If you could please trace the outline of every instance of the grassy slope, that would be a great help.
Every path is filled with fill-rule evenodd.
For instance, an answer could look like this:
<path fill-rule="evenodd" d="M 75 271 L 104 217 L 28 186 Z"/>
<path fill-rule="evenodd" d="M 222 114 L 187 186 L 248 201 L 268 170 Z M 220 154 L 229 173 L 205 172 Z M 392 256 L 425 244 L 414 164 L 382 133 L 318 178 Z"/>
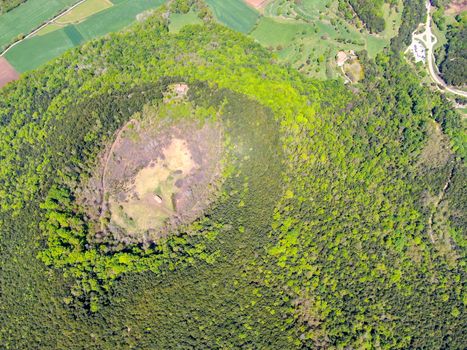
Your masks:
<path fill-rule="evenodd" d="M 30 0 L 7 13 L 0 16 L 0 47 L 5 46 L 21 34 L 27 34 L 55 15 L 77 2 L 77 0 L 48 0 L 46 7 L 43 0 Z"/>
<path fill-rule="evenodd" d="M 293 41 L 297 35 L 303 31 L 309 32 L 307 24 L 297 22 L 292 20 L 277 20 L 266 17 L 262 17 L 257 26 L 251 35 L 263 45 L 265 46 L 282 45 L 286 45 Z"/>

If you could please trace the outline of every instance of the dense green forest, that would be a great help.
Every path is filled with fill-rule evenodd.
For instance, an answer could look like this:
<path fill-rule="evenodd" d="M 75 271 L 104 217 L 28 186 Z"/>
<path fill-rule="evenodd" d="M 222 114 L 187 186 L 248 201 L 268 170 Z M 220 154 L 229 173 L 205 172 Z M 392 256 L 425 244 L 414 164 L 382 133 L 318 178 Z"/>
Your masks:
<path fill-rule="evenodd" d="M 349 21 L 351 19 L 356 15 L 364 24 L 370 33 L 378 33 L 384 31 L 386 25 L 384 16 L 385 16 L 382 6 L 385 2 L 389 2 L 392 5 L 396 5 L 398 1 L 370 0 L 339 0 L 339 9 Z"/>
<path fill-rule="evenodd" d="M 84 44 L 0 91 L 0 249 L 1 268 L 0 345 L 6 349 L 204 349 L 350 349 L 462 349 L 467 341 L 464 330 L 466 321 L 465 262 L 466 255 L 465 132 L 460 117 L 445 98 L 423 86 L 396 49 L 402 46 L 411 27 L 401 27 L 399 38 L 393 41 L 393 48 L 371 61 L 361 54 L 366 80 L 350 89 L 336 81 L 316 82 L 276 63 L 276 58 L 249 38 L 208 21 L 204 25 L 186 26 L 178 34 L 169 34 L 164 9 L 124 32 Z M 102 150 L 114 139 L 115 132 L 146 105 L 162 106 L 168 85 L 184 81 L 191 87 L 186 98 L 202 112 L 198 118 L 217 116 L 225 127 L 227 153 L 222 194 L 202 217 L 151 245 L 112 245 L 93 240 L 89 221 L 76 200 L 80 184 L 89 179 Z M 405 17 L 415 13 L 415 5 L 403 8 Z"/>
<path fill-rule="evenodd" d="M 462 86 L 466 84 L 467 80 L 467 73 L 465 68 L 467 64 L 467 12 L 462 16 L 456 16 L 456 22 L 452 25 L 448 25 L 446 38 L 447 42 L 438 53 L 438 57 L 437 57 L 439 68 L 443 78 L 448 85 Z"/>
<path fill-rule="evenodd" d="M 0 0 L 0 14 L 5 13 L 18 6 L 22 3 L 26 1 L 27 0 Z"/>
<path fill-rule="evenodd" d="M 425 22 L 426 17 L 426 13 L 425 0 L 403 0 L 403 7 L 402 20 L 401 25 L 399 29 L 398 35 L 391 40 L 391 47 L 392 51 L 397 52 L 401 51 L 411 43 L 412 39 L 412 34 L 419 24 Z"/>

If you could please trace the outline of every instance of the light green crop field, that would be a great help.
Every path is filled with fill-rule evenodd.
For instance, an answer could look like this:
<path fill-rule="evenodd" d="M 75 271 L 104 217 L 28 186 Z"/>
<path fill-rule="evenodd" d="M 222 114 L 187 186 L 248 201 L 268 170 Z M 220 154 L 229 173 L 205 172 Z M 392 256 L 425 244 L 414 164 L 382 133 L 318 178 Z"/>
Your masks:
<path fill-rule="evenodd" d="M 10 43 L 20 35 L 27 35 L 42 24 L 78 1 L 78 0 L 46 0 L 46 4 L 44 0 L 29 0 L 12 10 L 0 16 L 0 49 Z"/>
<path fill-rule="evenodd" d="M 50 60 L 58 56 L 67 50 L 89 40 L 106 34 L 110 32 L 118 31 L 135 21 L 138 14 L 150 9 L 158 8 L 165 0 L 121 0 L 119 1 L 114 1 L 114 5 L 93 15 L 76 25 L 69 25 L 61 28 L 56 25 L 46 27 L 35 36 L 23 41 L 7 52 L 5 56 L 17 71 L 24 72 L 36 68 Z"/>
<path fill-rule="evenodd" d="M 6 58 L 18 72 L 23 72 L 37 67 L 58 56 L 68 49 L 72 48 L 74 46 L 73 42 L 68 35 L 66 31 L 62 28 L 41 36 L 35 36 L 24 41 L 5 54 Z"/>
<path fill-rule="evenodd" d="M 107 0 L 87 0 L 76 7 L 71 11 L 65 15 L 54 21 L 58 24 L 62 24 L 75 23 L 81 21 L 86 18 L 94 14 L 113 6 L 111 2 Z"/>
<path fill-rule="evenodd" d="M 63 28 L 63 25 L 59 25 L 54 23 L 51 23 L 44 27 L 35 34 L 36 35 L 41 36 L 39 35 L 44 35 L 59 29 Z"/>
<path fill-rule="evenodd" d="M 195 12 L 190 12 L 186 14 L 172 14 L 170 17 L 170 21 L 169 28 L 170 32 L 178 33 L 184 26 L 192 24 L 201 24 L 204 22 L 197 16 L 199 15 Z"/>
<path fill-rule="evenodd" d="M 246 5 L 243 0 L 206 0 L 206 2 L 211 8 L 215 16 L 220 22 L 229 27 L 240 32 L 249 33 L 255 25 L 260 15 L 257 11 Z"/>
<path fill-rule="evenodd" d="M 165 0 L 126 0 L 124 1 L 114 2 L 114 6 L 113 6 L 90 17 L 84 21 L 76 25 L 77 28 L 82 35 L 87 40 L 113 32 L 118 31 L 129 25 L 136 20 L 137 15 L 147 10 L 156 8 L 163 4 Z"/>

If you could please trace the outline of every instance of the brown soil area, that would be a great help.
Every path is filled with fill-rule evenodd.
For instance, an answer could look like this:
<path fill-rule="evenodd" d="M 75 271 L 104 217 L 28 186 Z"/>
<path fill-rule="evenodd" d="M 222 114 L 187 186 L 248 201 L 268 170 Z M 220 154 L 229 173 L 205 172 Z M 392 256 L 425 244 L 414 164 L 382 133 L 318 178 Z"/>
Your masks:
<path fill-rule="evenodd" d="M 269 0 L 245 0 L 246 3 L 252 7 L 253 7 L 256 9 L 262 9 L 266 7 L 266 5 L 271 1 Z"/>
<path fill-rule="evenodd" d="M 89 216 L 96 222 L 97 239 L 112 235 L 115 240 L 125 243 L 144 242 L 154 242 L 181 224 L 187 224 L 199 217 L 211 202 L 217 192 L 222 152 L 222 132 L 219 124 L 212 122 L 201 123 L 190 120 L 181 120 L 174 124 L 155 123 L 155 118 L 143 118 L 143 120 L 132 119 L 117 133 L 114 141 L 101 156 L 101 166 L 82 191 L 80 201 L 84 206 Z"/>
<path fill-rule="evenodd" d="M 343 68 L 346 75 L 351 81 L 352 83 L 356 83 L 364 78 L 364 73 L 363 68 L 360 63 L 357 59 L 351 59 L 344 64 Z"/>
<path fill-rule="evenodd" d="M 449 14 L 454 14 L 456 15 L 461 13 L 462 12 L 467 10 L 467 0 L 453 0 L 446 8 L 446 12 Z"/>
<path fill-rule="evenodd" d="M 6 59 L 2 57 L 0 57 L 0 89 L 8 83 L 15 80 L 19 79 L 19 75 L 16 71 Z"/>

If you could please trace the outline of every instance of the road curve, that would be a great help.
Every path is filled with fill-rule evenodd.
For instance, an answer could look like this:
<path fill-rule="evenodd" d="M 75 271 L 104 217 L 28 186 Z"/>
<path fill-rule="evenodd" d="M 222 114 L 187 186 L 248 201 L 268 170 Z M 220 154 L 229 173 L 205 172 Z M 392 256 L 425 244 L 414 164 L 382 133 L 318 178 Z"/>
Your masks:
<path fill-rule="evenodd" d="M 438 85 L 442 86 L 444 90 L 463 97 L 467 99 L 467 92 L 447 85 L 441 77 L 436 73 L 435 69 L 434 46 L 437 42 L 437 38 L 433 33 L 431 28 L 432 20 L 431 14 L 430 12 L 431 8 L 431 4 L 429 0 L 427 0 L 426 4 L 427 12 L 427 16 L 425 32 L 420 34 L 413 34 L 413 39 L 416 39 L 423 43 L 427 51 L 426 54 L 427 64 L 431 79 Z"/>

